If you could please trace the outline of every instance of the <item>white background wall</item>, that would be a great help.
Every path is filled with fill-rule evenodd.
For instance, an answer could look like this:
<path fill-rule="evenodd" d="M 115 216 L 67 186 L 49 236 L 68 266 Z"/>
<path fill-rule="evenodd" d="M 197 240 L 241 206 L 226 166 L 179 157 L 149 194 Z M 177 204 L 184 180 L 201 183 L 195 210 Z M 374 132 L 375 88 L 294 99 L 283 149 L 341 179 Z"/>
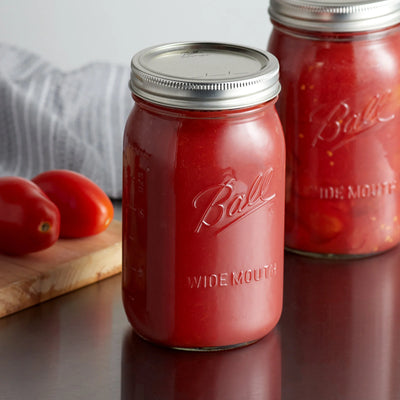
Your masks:
<path fill-rule="evenodd" d="M 129 66 L 130 59 L 133 54 L 145 47 L 166 42 L 192 40 L 233 42 L 265 49 L 271 26 L 267 12 L 269 0 L 85 0 L 0 0 L 0 41 L 18 46 L 33 51 L 64 70 L 74 69 L 93 61 L 107 61 Z"/>

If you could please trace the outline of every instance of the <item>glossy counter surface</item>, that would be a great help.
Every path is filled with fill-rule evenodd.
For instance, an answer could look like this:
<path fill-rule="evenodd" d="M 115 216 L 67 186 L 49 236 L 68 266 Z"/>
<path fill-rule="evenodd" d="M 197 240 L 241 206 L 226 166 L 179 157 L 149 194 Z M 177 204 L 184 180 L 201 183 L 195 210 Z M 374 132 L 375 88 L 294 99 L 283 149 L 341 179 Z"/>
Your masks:
<path fill-rule="evenodd" d="M 121 275 L 117 276 L 10 316 L 0 319 L 0 399 L 5 400 L 122 399 L 249 400 L 256 399 L 271 400 L 395 400 L 400 399 L 400 246 L 386 254 L 352 262 L 322 261 L 286 254 L 284 312 L 276 329 L 264 339 L 246 348 L 216 353 L 199 353 L 181 352 L 157 347 L 145 342 L 133 335 L 124 313 L 121 300 Z"/>

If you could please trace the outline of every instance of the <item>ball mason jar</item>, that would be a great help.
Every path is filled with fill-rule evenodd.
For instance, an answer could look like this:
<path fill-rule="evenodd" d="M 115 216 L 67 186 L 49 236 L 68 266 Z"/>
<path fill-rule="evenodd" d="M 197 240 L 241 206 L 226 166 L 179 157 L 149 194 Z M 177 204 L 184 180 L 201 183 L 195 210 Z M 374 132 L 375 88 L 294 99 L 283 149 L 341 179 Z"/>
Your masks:
<path fill-rule="evenodd" d="M 150 341 L 173 348 L 200 350 L 224 349 L 248 344 L 266 335 L 276 324 L 281 314 L 283 285 L 284 185 L 285 148 L 283 134 L 275 104 L 279 91 L 279 64 L 274 56 L 261 50 L 220 43 L 191 43 L 185 42 L 162 45 L 143 50 L 133 57 L 130 85 L 135 104 L 126 124 L 123 155 L 123 301 L 127 316 L 137 334 Z"/>
<path fill-rule="evenodd" d="M 285 244 L 288 249 L 308 255 L 339 257 L 360 257 L 388 250 L 400 242 L 400 194 L 399 190 L 400 152 L 400 6 L 399 0 L 369 1 L 362 0 L 324 1 L 271 0 L 269 12 L 274 27 L 267 48 L 276 55 L 281 67 L 280 79 L 282 90 L 277 106 L 285 134 L 287 151 L 286 188 L 286 223 Z"/>

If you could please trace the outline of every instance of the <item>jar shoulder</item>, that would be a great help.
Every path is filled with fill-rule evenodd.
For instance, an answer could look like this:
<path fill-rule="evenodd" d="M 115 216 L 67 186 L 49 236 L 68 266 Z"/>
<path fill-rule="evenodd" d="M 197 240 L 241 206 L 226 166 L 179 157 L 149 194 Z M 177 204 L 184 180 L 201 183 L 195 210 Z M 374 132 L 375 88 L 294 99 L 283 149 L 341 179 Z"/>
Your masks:
<path fill-rule="evenodd" d="M 175 118 L 171 116 L 158 115 L 136 107 L 132 111 L 128 119 L 125 131 L 124 146 L 125 150 L 131 147 L 139 147 L 144 151 L 155 156 L 164 158 L 169 151 L 171 158 L 184 157 L 190 162 L 202 159 L 206 162 L 220 157 L 224 158 L 253 159 L 258 156 L 263 158 L 271 152 L 281 155 L 284 150 L 284 138 L 281 124 L 274 105 L 270 106 L 258 112 L 232 117 L 228 115 L 223 118 L 191 118 L 179 116 Z"/>

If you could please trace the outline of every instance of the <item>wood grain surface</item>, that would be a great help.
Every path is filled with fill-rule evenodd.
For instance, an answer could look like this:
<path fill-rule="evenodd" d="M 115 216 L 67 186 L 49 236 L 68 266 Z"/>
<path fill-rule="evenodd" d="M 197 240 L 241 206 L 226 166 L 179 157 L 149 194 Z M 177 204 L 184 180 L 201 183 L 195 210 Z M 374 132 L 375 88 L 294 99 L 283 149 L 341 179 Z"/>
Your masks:
<path fill-rule="evenodd" d="M 86 238 L 74 239 L 61 239 L 53 246 L 45 250 L 19 257 L 0 255 L 0 318 L 66 293 L 114 275 L 121 271 L 122 257 L 121 222 L 114 220 L 105 231 L 97 235 Z"/>

